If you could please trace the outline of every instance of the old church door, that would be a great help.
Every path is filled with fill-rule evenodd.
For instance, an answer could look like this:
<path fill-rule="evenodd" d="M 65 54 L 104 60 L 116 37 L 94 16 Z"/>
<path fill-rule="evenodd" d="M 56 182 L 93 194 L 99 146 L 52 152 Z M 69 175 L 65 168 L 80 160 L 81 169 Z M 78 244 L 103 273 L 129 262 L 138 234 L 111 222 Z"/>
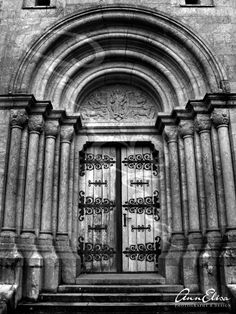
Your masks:
<path fill-rule="evenodd" d="M 80 155 L 80 181 L 78 225 L 79 235 L 79 253 L 82 259 L 83 272 L 152 272 L 157 271 L 157 259 L 160 252 L 160 242 L 159 189 L 158 172 L 159 168 L 158 159 L 158 152 L 153 152 L 150 145 L 146 144 L 138 145 L 116 145 L 91 145 Z"/>

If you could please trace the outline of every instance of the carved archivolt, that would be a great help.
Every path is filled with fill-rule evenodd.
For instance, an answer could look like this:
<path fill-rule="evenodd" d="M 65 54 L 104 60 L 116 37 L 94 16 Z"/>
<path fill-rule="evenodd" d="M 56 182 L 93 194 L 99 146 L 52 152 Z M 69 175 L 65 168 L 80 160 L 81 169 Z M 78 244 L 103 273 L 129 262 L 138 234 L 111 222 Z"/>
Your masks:
<path fill-rule="evenodd" d="M 152 120 L 156 118 L 157 112 L 157 107 L 151 97 L 146 93 L 136 88 L 123 85 L 115 85 L 111 86 L 98 89 L 89 94 L 82 103 L 83 104 L 77 106 L 76 111 L 80 111 L 82 118 L 85 122 L 91 122 L 108 121 L 112 122 L 142 120 Z"/>

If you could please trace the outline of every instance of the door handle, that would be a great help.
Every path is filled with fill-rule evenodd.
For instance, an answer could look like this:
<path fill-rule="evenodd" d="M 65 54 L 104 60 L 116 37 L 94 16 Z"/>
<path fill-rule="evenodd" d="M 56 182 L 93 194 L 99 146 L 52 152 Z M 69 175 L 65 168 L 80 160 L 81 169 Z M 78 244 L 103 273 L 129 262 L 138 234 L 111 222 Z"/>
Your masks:
<path fill-rule="evenodd" d="M 123 226 L 126 227 L 127 227 L 127 220 L 129 219 L 133 219 L 131 217 L 127 217 L 127 214 L 123 214 L 124 218 L 124 222 Z"/>

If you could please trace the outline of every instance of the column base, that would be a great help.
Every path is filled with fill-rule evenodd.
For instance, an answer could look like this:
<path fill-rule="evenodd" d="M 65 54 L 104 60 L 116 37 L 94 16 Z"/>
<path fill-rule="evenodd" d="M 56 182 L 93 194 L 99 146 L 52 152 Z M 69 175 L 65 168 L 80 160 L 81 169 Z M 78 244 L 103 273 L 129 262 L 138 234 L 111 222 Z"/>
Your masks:
<path fill-rule="evenodd" d="M 182 282 L 182 274 L 181 270 L 182 266 L 182 257 L 185 251 L 185 239 L 183 234 L 179 234 L 173 234 L 168 252 L 163 252 L 159 258 L 159 262 L 161 266 L 163 274 L 162 274 L 166 279 L 166 284 L 181 284 Z"/>
<path fill-rule="evenodd" d="M 60 275 L 62 283 L 67 284 L 72 284 L 76 283 L 76 279 L 79 274 L 81 270 L 81 262 L 80 257 L 76 254 L 73 253 L 72 249 L 69 244 L 69 241 L 68 236 L 64 235 L 58 235 L 56 241 L 56 251 L 58 255 L 59 259 L 60 267 Z"/>
<path fill-rule="evenodd" d="M 22 298 L 22 292 L 23 270 L 23 257 L 18 248 L 15 235 L 11 234 L 6 234 L 3 232 L 0 237 L 0 284 L 16 285 L 17 286 L 15 299 L 18 301 Z"/>
<path fill-rule="evenodd" d="M 19 247 L 24 258 L 23 279 L 23 297 L 30 300 L 37 300 L 40 292 L 42 288 L 42 273 L 43 261 L 42 257 L 39 253 L 35 244 L 35 236 L 32 234 L 25 233 L 21 235 Z"/>
<path fill-rule="evenodd" d="M 200 255 L 199 259 L 200 273 L 200 284 L 201 290 L 204 294 L 208 289 L 214 289 L 218 293 L 220 293 L 220 288 L 219 281 L 220 283 L 219 268 L 219 260 L 220 248 L 222 244 L 222 238 L 219 230 L 217 231 L 211 231 L 207 232 L 204 246 L 203 251 Z"/>
<path fill-rule="evenodd" d="M 50 292 L 56 292 L 59 285 L 59 259 L 57 255 L 54 247 L 53 244 L 52 236 L 48 235 L 40 235 L 39 239 L 38 240 L 38 250 L 41 255 L 43 259 L 43 264 L 42 285 L 42 290 Z"/>
<path fill-rule="evenodd" d="M 200 290 L 199 266 L 199 256 L 202 250 L 202 236 L 200 232 L 191 232 L 188 237 L 188 245 L 185 253 L 183 257 L 183 283 L 185 287 L 190 289 L 191 292 L 199 292 Z"/>
<path fill-rule="evenodd" d="M 225 237 L 224 238 L 223 242 L 224 242 L 219 259 L 220 264 L 221 286 L 221 294 L 224 295 L 228 295 L 228 290 L 227 286 L 229 285 L 236 284 L 236 230 L 232 230 L 227 232 Z"/>

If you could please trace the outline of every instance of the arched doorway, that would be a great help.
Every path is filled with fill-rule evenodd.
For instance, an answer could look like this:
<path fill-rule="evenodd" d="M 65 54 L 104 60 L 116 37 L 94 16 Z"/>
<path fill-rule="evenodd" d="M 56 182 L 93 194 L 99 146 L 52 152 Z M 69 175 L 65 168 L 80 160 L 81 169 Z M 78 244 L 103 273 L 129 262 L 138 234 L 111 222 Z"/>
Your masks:
<path fill-rule="evenodd" d="M 92 148 L 86 148 L 84 163 L 86 164 L 86 153 L 101 156 L 103 162 L 105 153 L 101 153 L 99 143 L 111 145 L 107 149 L 115 155 L 120 154 L 119 166 L 114 167 L 116 177 L 119 172 L 123 172 L 123 161 L 131 155 L 143 159 L 145 154 L 150 154 L 150 142 L 154 144 L 154 150 L 158 152 L 160 160 L 160 202 L 162 230 L 161 239 L 171 238 L 170 233 L 162 232 L 167 225 L 172 232 L 176 224 L 172 215 L 176 213 L 174 200 L 178 199 L 178 230 L 172 233 L 181 242 L 182 250 L 175 259 L 174 270 L 179 272 L 174 279 L 175 284 L 180 282 L 179 267 L 183 253 L 184 233 L 181 220 L 182 207 L 181 190 L 179 175 L 180 171 L 185 172 L 185 163 L 182 155 L 181 166 L 177 159 L 181 145 L 175 125 L 180 120 L 183 109 L 189 99 L 201 99 L 206 93 L 226 90 L 226 74 L 205 43 L 184 25 L 161 13 L 142 8 L 108 6 L 76 13 L 66 18 L 51 28 L 33 45 L 31 50 L 25 55 L 12 83 L 12 92 L 33 93 L 37 99 L 44 100 L 50 99 L 56 110 L 67 110 L 69 118 L 60 117 L 60 123 L 65 127 L 80 113 L 83 122 L 74 138 L 63 136 L 57 138 L 56 154 L 58 164 L 64 150 L 60 147 L 67 146 L 66 157 L 70 151 L 70 164 L 68 185 L 69 197 L 63 199 L 63 204 L 68 203 L 68 207 L 60 206 L 68 222 L 61 221 L 63 232 L 55 232 L 54 237 L 59 239 L 60 248 L 64 245 L 68 247 L 71 242 L 73 253 L 77 252 L 78 244 L 84 243 L 80 248 L 81 257 L 86 259 L 86 243 L 99 244 L 98 250 L 103 245 L 112 246 L 110 242 L 101 243 L 102 233 L 108 224 L 102 221 L 95 224 L 87 222 L 85 241 L 78 242 L 78 236 L 82 236 L 83 224 L 77 221 L 78 216 L 86 216 L 77 213 L 77 205 L 82 203 L 84 212 L 89 213 L 89 209 L 85 207 L 87 198 L 95 200 L 106 199 L 104 190 L 99 194 L 95 194 L 95 184 L 98 190 L 107 179 L 100 178 L 92 171 L 93 178 L 80 176 L 71 170 L 79 167 L 78 154 L 83 151 L 86 143 L 93 143 Z M 149 236 L 149 224 L 136 218 L 136 224 L 130 224 L 130 232 L 136 231 L 135 242 L 112 241 L 119 256 L 130 253 L 129 249 L 132 244 L 135 251 L 138 244 L 155 243 L 156 234 L 150 239 L 140 242 L 138 237 L 143 231 Z M 123 239 L 122 218 L 124 225 L 125 203 L 132 199 L 136 202 L 140 195 L 128 196 L 122 199 L 123 189 L 117 190 L 120 209 L 118 220 L 121 225 L 115 225 L 117 235 L 122 233 Z M 118 258 L 120 262 L 111 265 L 108 271 L 141 271 L 137 265 L 130 267 L 123 264 L 124 259 Z M 140 190 L 142 198 L 149 197 L 154 200 L 156 188 L 145 192 L 146 184 Z M 134 143 L 135 150 L 125 155 L 122 149 L 124 143 Z M 65 283 L 74 282 L 78 272 L 73 264 L 73 276 L 69 275 Z M 101 271 L 108 266 L 103 265 L 87 267 L 89 271 Z M 161 135 L 165 125 L 169 129 L 167 142 Z M 143 178 L 129 178 L 135 182 L 142 180 L 146 183 L 151 180 L 143 177 L 145 173 L 141 171 Z M 54 212 L 55 229 L 59 226 L 60 215 Z M 171 174 L 174 179 L 178 176 L 177 189 L 170 180 Z M 93 243 L 89 239 L 89 231 L 93 236 L 98 241 Z M 169 264 L 162 267 L 172 269 L 172 260 L 170 255 Z M 86 189 L 89 184 L 94 189 L 86 191 L 84 178 L 86 178 Z M 59 202 L 56 195 L 54 202 L 56 210 Z M 172 153 L 176 156 L 175 160 L 169 160 Z M 147 262 L 142 270 L 149 271 Z M 162 251 L 166 250 L 165 242 L 161 245 Z M 149 143 L 147 146 L 140 148 L 141 143 Z M 170 117 L 170 112 L 176 108 L 175 112 Z M 65 262 L 62 268 L 69 269 Z M 151 271 L 158 270 L 152 265 Z M 137 231 L 138 226 L 145 229 Z M 172 281 L 170 271 L 168 280 Z M 64 183 L 63 192 L 67 188 Z M 98 219 L 103 217 L 100 212 Z"/>

